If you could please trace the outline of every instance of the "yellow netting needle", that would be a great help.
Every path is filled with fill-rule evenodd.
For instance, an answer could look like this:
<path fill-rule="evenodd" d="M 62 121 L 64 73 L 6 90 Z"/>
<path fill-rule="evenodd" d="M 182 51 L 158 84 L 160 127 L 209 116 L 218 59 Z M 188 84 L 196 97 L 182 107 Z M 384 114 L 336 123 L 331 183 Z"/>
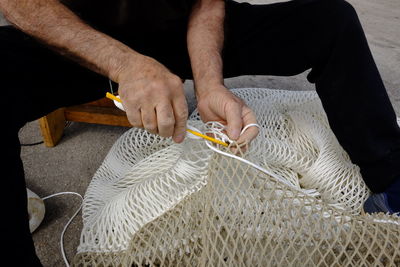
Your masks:
<path fill-rule="evenodd" d="M 223 146 L 228 147 L 228 144 L 224 142 L 214 138 L 208 136 L 192 130 L 188 129 L 186 129 L 186 131 L 192 134 L 197 136 L 215 143 L 219 144 Z M 114 100 L 120 103 L 122 103 L 121 99 L 108 92 L 106 94 L 107 99 L 108 98 Z"/>
<path fill-rule="evenodd" d="M 106 96 L 107 98 L 117 101 L 117 102 L 122 103 L 121 99 L 108 92 L 107 91 Z"/>
<path fill-rule="evenodd" d="M 224 142 L 214 138 L 208 136 L 192 130 L 188 129 L 186 129 L 186 131 L 194 135 L 198 136 L 202 138 L 218 144 L 222 145 L 226 147 L 228 147 L 228 144 Z"/>

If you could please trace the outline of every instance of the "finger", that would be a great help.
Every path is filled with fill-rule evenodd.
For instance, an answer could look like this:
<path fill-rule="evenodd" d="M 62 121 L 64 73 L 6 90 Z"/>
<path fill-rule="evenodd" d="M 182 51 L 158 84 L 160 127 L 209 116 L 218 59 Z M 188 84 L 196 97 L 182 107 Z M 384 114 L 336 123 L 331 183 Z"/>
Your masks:
<path fill-rule="evenodd" d="M 141 112 L 139 108 L 136 107 L 138 106 L 134 104 L 132 105 L 127 104 L 127 102 L 123 101 L 122 104 L 127 116 L 128 120 L 133 127 L 142 128 L 143 128 L 142 118 L 141 117 Z"/>
<path fill-rule="evenodd" d="M 174 113 L 173 109 L 170 103 L 166 103 L 159 105 L 156 107 L 156 111 L 158 130 L 158 134 L 161 136 L 166 137 L 170 137 L 173 135 L 175 122 Z"/>
<path fill-rule="evenodd" d="M 228 104 L 225 111 L 227 122 L 227 131 L 229 138 L 233 140 L 237 140 L 239 138 L 240 132 L 242 128 L 242 109 L 241 104 L 232 101 L 232 102 Z"/>
<path fill-rule="evenodd" d="M 142 118 L 141 117 L 141 113 L 140 109 L 136 103 L 131 101 L 130 102 L 124 98 L 121 97 L 122 101 L 122 105 L 125 111 L 129 122 L 133 127 L 142 128 L 143 128 Z"/>
<path fill-rule="evenodd" d="M 258 127 L 254 126 L 252 126 L 247 129 L 240 137 L 237 142 L 239 143 L 243 143 L 245 142 L 249 143 L 258 135 L 259 131 Z M 244 108 L 243 106 L 243 116 L 242 114 L 243 122 L 244 126 L 251 124 L 256 124 L 257 122 L 256 117 L 254 113 L 249 107 L 245 106 Z"/>
<path fill-rule="evenodd" d="M 249 143 L 254 139 L 256 138 L 259 132 L 259 131 L 258 127 L 254 126 L 250 127 L 240 136 L 240 137 L 237 141 L 237 143 L 242 143 L 246 142 Z"/>
<path fill-rule="evenodd" d="M 143 128 L 143 125 L 141 115 L 141 111 L 138 109 L 134 110 L 128 110 L 127 112 L 127 116 L 128 120 L 133 127 L 142 128 Z"/>
<path fill-rule="evenodd" d="M 155 134 L 157 134 L 158 131 L 157 126 L 157 122 L 156 113 L 154 108 L 145 108 L 147 109 L 142 108 L 141 111 L 141 117 L 144 128 L 149 132 Z"/>
<path fill-rule="evenodd" d="M 175 118 L 175 123 L 173 137 L 174 142 L 179 143 L 180 143 L 184 140 L 186 132 L 186 126 L 188 115 L 188 108 L 187 104 L 186 99 L 183 93 L 179 96 L 177 98 L 173 100 L 173 107 Z"/>

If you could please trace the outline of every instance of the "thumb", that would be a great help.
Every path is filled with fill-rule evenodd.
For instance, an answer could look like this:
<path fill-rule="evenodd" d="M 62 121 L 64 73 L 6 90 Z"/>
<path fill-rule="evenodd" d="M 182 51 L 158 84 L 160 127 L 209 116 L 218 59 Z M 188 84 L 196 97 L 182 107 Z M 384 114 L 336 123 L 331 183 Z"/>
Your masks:
<path fill-rule="evenodd" d="M 231 101 L 226 107 L 226 111 L 225 111 L 227 123 L 227 131 L 229 138 L 233 140 L 237 140 L 239 138 L 242 127 L 242 105 L 238 103 L 235 101 Z"/>

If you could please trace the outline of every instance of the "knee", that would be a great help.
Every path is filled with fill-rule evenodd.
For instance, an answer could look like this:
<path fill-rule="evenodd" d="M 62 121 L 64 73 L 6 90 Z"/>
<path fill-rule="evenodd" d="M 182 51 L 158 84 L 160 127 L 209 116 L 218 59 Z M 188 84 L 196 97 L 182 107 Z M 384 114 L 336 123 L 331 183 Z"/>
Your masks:
<path fill-rule="evenodd" d="M 319 2 L 321 3 L 319 11 L 321 12 L 320 16 L 323 24 L 326 25 L 326 29 L 333 33 L 342 33 L 349 30 L 354 33 L 355 31 L 359 32 L 362 28 L 356 11 L 354 7 L 348 2 L 344 0 L 323 0 Z"/>
<path fill-rule="evenodd" d="M 338 9 L 343 17 L 344 18 L 351 20 L 355 20 L 354 19 L 358 20 L 358 16 L 356 11 L 354 7 L 348 2 L 344 0 L 333 1 L 335 2 L 339 2 L 336 4 L 338 5 Z"/>
<path fill-rule="evenodd" d="M 354 7 L 348 2 L 344 0 L 328 0 L 330 1 L 326 1 L 330 7 L 328 7 L 332 10 L 335 17 L 338 21 L 346 23 L 357 21 L 358 21 L 358 16 L 356 11 Z"/>

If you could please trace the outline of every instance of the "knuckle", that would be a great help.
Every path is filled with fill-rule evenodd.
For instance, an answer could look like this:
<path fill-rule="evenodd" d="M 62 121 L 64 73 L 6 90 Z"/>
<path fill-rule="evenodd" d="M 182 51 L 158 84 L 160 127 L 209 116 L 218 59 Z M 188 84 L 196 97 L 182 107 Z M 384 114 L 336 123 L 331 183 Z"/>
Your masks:
<path fill-rule="evenodd" d="M 163 99 L 171 99 L 172 95 L 173 95 L 170 86 L 168 86 L 168 83 L 165 83 L 161 81 L 157 81 L 156 84 L 151 87 L 152 90 L 149 90 L 149 96 L 152 98 L 149 100 L 154 101 L 154 97 L 160 101 Z"/>
<path fill-rule="evenodd" d="M 136 105 L 139 106 L 139 105 L 142 106 L 151 101 L 151 96 L 148 90 L 140 90 L 142 91 L 138 92 L 132 96 L 130 100 Z"/>
<path fill-rule="evenodd" d="M 188 105 L 187 105 L 185 97 L 183 95 L 183 98 L 179 99 L 181 101 L 178 101 L 174 104 L 176 104 L 175 108 L 176 114 L 176 118 L 179 120 L 186 120 L 188 117 L 189 116 Z"/>
<path fill-rule="evenodd" d="M 167 117 L 161 121 L 160 120 L 160 125 L 162 125 L 169 126 L 174 124 L 175 122 L 174 118 L 171 116 L 169 116 Z"/>
<path fill-rule="evenodd" d="M 163 89 L 165 87 L 164 82 L 157 79 L 158 80 L 154 80 L 149 83 L 149 87 L 152 89 L 157 90 Z M 149 90 L 143 90 L 148 93 L 149 93 Z"/>
<path fill-rule="evenodd" d="M 132 118 L 128 117 L 128 120 L 130 124 L 134 127 L 140 128 L 141 126 L 142 128 L 142 123 L 139 121 Z"/>
<path fill-rule="evenodd" d="M 183 97 L 184 95 L 183 85 L 182 85 L 180 81 L 178 82 L 174 82 L 170 83 L 171 92 L 174 96 L 175 98 L 178 97 Z"/>
<path fill-rule="evenodd" d="M 175 87 L 179 87 L 182 86 L 182 81 L 178 76 L 174 75 L 175 76 L 172 76 L 170 80 L 173 86 L 174 85 Z"/>
<path fill-rule="evenodd" d="M 141 118 L 142 122 L 146 129 L 149 127 L 152 127 L 156 125 L 156 123 L 152 116 L 151 111 L 150 113 L 145 111 L 142 111 L 141 116 Z"/>
<path fill-rule="evenodd" d="M 143 117 L 142 122 L 143 120 L 143 124 L 145 125 L 146 128 L 156 125 L 155 124 L 151 118 L 147 117 Z"/>
<path fill-rule="evenodd" d="M 171 132 L 167 131 L 160 131 L 159 135 L 163 137 L 169 137 L 173 134 Z"/>
<path fill-rule="evenodd" d="M 140 106 L 140 102 L 136 96 L 137 95 L 128 95 L 130 96 L 126 96 L 123 101 L 124 105 L 125 108 L 126 106 L 126 110 L 135 110 Z"/>
<path fill-rule="evenodd" d="M 155 124 L 145 124 L 145 129 L 152 133 L 158 132 L 157 131 L 157 125 Z"/>
<path fill-rule="evenodd" d="M 187 111 L 183 111 L 181 112 L 180 112 L 176 115 L 178 123 L 182 123 L 181 124 L 185 123 L 187 118 L 188 118 L 188 113 Z"/>
<path fill-rule="evenodd" d="M 165 119 L 161 121 L 160 121 L 159 125 L 160 123 L 160 127 L 166 128 L 173 127 L 175 123 L 175 120 L 172 118 L 169 118 Z"/>

